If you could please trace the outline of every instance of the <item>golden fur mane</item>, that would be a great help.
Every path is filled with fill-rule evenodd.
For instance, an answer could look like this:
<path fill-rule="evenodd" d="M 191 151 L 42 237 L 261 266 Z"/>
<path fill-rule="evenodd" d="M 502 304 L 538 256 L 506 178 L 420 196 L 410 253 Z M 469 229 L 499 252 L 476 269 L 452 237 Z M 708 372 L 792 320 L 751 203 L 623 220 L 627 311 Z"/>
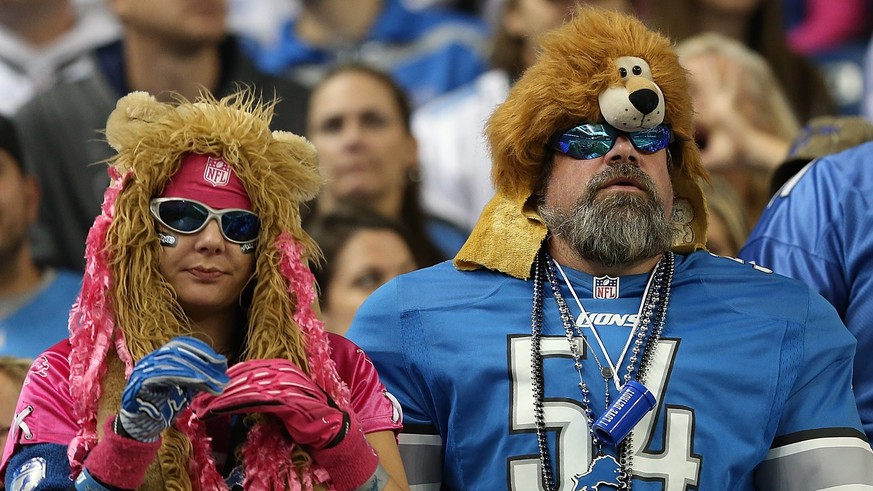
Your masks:
<path fill-rule="evenodd" d="M 686 71 L 681 65 L 669 39 L 651 30 L 635 17 L 583 5 L 569 22 L 546 36 L 535 64 L 528 69 L 513 87 L 506 101 L 496 109 L 486 126 L 486 135 L 491 148 L 492 162 L 492 178 L 496 191 L 496 197 L 486 208 L 470 238 L 454 260 L 459 269 L 486 267 L 524 278 L 528 277 L 534 255 L 547 231 L 540 221 L 530 200 L 541 189 L 544 163 L 552 156 L 546 142 L 557 132 L 587 122 L 604 122 L 598 98 L 606 89 L 621 83 L 615 61 L 618 57 L 631 56 L 642 58 L 650 65 L 654 82 L 663 92 L 666 111 L 664 122 L 672 128 L 676 140 L 669 146 L 673 162 L 672 181 L 679 202 L 680 212 L 675 249 L 686 252 L 705 245 L 706 212 L 699 181 L 708 179 L 693 137 L 692 121 L 693 111 Z M 520 238 L 514 244 L 500 246 L 507 236 Z"/>

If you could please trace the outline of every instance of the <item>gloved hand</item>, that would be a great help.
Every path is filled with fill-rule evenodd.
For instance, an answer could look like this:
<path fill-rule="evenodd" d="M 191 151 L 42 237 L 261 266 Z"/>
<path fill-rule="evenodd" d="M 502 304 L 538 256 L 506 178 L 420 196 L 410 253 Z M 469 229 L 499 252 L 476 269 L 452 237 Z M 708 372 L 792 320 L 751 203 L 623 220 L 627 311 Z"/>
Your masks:
<path fill-rule="evenodd" d="M 206 343 L 190 337 L 176 337 L 140 360 L 135 364 L 122 395 L 121 407 L 116 421 L 121 427 L 115 431 L 142 442 L 155 442 L 165 428 L 170 427 L 175 419 L 188 405 L 197 392 L 202 391 L 213 394 L 219 394 L 229 381 L 226 358 L 218 354 Z"/>
<path fill-rule="evenodd" d="M 330 448 L 341 442 L 349 430 L 350 416 L 339 408 L 329 395 L 314 382 L 309 376 L 288 360 L 275 359 L 271 360 L 252 360 L 233 365 L 226 374 L 232 379 L 223 392 L 217 396 L 202 395 L 195 398 L 191 409 L 202 418 L 213 414 L 236 413 L 268 413 L 276 415 L 283 423 L 294 442 L 310 449 Z"/>
<path fill-rule="evenodd" d="M 354 489 L 364 483 L 375 472 L 379 459 L 359 428 L 355 417 L 339 408 L 330 396 L 299 368 L 288 360 L 274 359 L 270 360 L 251 360 L 237 364 L 228 370 L 231 381 L 220 395 L 201 394 L 194 399 L 191 408 L 201 419 L 215 414 L 240 413 L 265 413 L 275 415 L 283 424 L 294 442 L 308 449 L 316 461 L 328 471 L 337 490 Z"/>

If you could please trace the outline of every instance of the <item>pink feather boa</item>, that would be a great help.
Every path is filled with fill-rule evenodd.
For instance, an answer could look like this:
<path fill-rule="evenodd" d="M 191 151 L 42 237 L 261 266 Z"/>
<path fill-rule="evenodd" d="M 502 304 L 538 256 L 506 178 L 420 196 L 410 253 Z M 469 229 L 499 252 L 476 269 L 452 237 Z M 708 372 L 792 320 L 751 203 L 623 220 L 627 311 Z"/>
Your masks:
<path fill-rule="evenodd" d="M 312 307 L 316 301 L 315 280 L 313 273 L 302 261 L 303 246 L 286 231 L 277 236 L 276 246 L 281 255 L 279 268 L 281 272 L 288 282 L 288 291 L 296 297 L 296 311 L 293 316 L 307 340 L 307 355 L 314 378 L 342 408 L 348 408 L 350 397 L 348 387 L 338 376 L 335 364 L 329 354 L 329 345 L 322 321 L 315 314 Z"/>
<path fill-rule="evenodd" d="M 126 377 L 132 368 L 133 362 L 124 342 L 123 333 L 115 329 L 114 310 L 109 292 L 112 285 L 111 273 L 108 268 L 109 254 L 105 246 L 108 230 L 113 220 L 115 202 L 124 182 L 130 178 L 131 174 L 121 177 L 110 167 L 111 184 L 105 191 L 101 215 L 96 218 L 86 240 L 86 266 L 79 295 L 71 310 L 68 327 L 72 349 L 70 356 L 71 371 L 70 376 L 70 387 L 72 398 L 77 404 L 75 412 L 79 429 L 68 448 L 68 455 L 74 476 L 79 473 L 85 456 L 97 441 L 97 413 L 101 390 L 100 382 L 106 371 L 106 356 L 114 337 L 115 349 L 126 368 Z"/>
<path fill-rule="evenodd" d="M 112 182 L 105 192 L 101 215 L 96 218 L 86 240 L 86 268 L 80 293 L 71 311 L 69 325 L 72 349 L 70 357 L 71 368 L 70 383 L 72 397 L 78 404 L 75 410 L 79 430 L 67 449 L 73 476 L 80 472 L 84 458 L 97 442 L 97 415 L 101 390 L 100 382 L 106 371 L 106 356 L 112 343 L 125 368 L 125 377 L 129 376 L 134 364 L 122 333 L 114 324 L 114 310 L 109 293 L 112 286 L 112 277 L 108 266 L 110 257 L 106 247 L 107 233 L 114 217 L 114 205 L 123 184 L 131 175 L 119 176 L 110 168 Z M 276 246 L 280 254 L 280 270 L 297 302 L 294 318 L 307 340 L 307 355 L 315 380 L 343 407 L 348 407 L 350 398 L 348 388 L 338 376 L 323 326 L 313 310 L 316 297 L 314 276 L 302 259 L 303 246 L 285 231 L 277 239 Z M 273 422 L 263 422 L 252 428 L 242 453 L 247 464 L 246 489 L 259 490 L 279 489 L 289 484 L 292 491 L 312 490 L 315 484 L 325 484 L 329 478 L 327 471 L 317 465 L 310 466 L 299 475 L 289 459 L 294 445 L 284 438 Z M 217 470 L 204 425 L 188 410 L 179 417 L 174 426 L 189 438 L 193 447 L 190 475 L 196 476 L 195 484 L 202 490 L 226 490 L 227 486 Z"/>

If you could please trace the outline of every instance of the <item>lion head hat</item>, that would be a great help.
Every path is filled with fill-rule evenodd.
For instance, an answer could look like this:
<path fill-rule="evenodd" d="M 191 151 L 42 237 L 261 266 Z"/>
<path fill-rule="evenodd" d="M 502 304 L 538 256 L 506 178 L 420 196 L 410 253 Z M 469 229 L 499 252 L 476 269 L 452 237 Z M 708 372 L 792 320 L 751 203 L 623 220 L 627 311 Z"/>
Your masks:
<path fill-rule="evenodd" d="M 195 100 L 164 104 L 145 92 L 134 92 L 120 99 L 107 121 L 106 138 L 117 153 L 108 164 L 112 181 L 106 191 L 101 215 L 96 218 L 86 243 L 86 268 L 81 293 L 71 313 L 71 390 L 81 428 L 67 450 L 75 473 L 102 430 L 100 423 L 119 409 L 121 392 L 135 362 L 174 337 L 191 333 L 191 326 L 158 268 L 162 246 L 148 208 L 151 199 L 160 195 L 187 155 L 216 156 L 228 164 L 241 182 L 261 225 L 255 249 L 255 272 L 244 300 L 247 317 L 244 345 L 238 359 L 287 358 L 305 370 L 342 405 L 348 404 L 348 389 L 340 380 L 329 356 L 326 334 L 316 314 L 314 279 L 306 264 L 318 254 L 315 244 L 300 226 L 299 204 L 315 196 L 320 186 L 315 148 L 301 136 L 269 129 L 274 105 L 261 102 L 244 90 L 219 100 L 205 93 Z M 165 434 L 158 457 L 146 473 L 146 489 L 228 489 L 215 466 L 203 423 L 187 409 Z M 303 451 L 281 437 L 282 432 L 268 419 L 257 419 L 240 451 L 246 467 L 246 486 L 261 489 L 297 489 L 326 481 L 326 475 Z"/>
<path fill-rule="evenodd" d="M 675 139 L 668 148 L 672 161 L 671 176 L 674 195 L 672 222 L 675 233 L 673 250 L 687 252 L 704 247 L 707 221 L 706 208 L 700 182 L 709 180 L 693 138 L 692 120 L 693 112 L 686 73 L 667 38 L 649 29 L 633 16 L 582 5 L 571 20 L 548 35 L 542 44 L 536 63 L 528 69 L 513 87 L 506 101 L 496 109 L 485 129 L 492 153 L 492 179 L 497 193 L 485 208 L 467 242 L 455 257 L 456 268 L 467 270 L 484 267 L 525 279 L 530 276 L 531 265 L 548 231 L 536 211 L 536 200 L 542 184 L 544 162 L 552 156 L 547 142 L 556 133 L 583 123 L 606 123 L 625 131 L 653 127 L 663 122 L 671 127 Z"/>

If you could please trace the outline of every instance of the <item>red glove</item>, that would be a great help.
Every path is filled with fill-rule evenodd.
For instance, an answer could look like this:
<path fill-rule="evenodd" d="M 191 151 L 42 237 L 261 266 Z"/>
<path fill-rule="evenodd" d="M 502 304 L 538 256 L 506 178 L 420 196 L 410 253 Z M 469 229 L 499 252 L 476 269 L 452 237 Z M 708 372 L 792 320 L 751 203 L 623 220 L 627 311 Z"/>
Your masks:
<path fill-rule="evenodd" d="M 280 419 L 294 442 L 309 449 L 314 459 L 329 472 L 337 489 L 354 489 L 364 483 L 375 471 L 378 464 L 378 458 L 361 431 L 354 416 L 340 409 L 328 394 L 300 369 L 288 360 L 275 359 L 271 360 L 252 360 L 236 364 L 227 371 L 230 382 L 219 396 L 203 392 L 192 401 L 191 408 L 199 417 L 204 418 L 217 414 L 240 413 L 261 413 L 272 414 Z"/>

